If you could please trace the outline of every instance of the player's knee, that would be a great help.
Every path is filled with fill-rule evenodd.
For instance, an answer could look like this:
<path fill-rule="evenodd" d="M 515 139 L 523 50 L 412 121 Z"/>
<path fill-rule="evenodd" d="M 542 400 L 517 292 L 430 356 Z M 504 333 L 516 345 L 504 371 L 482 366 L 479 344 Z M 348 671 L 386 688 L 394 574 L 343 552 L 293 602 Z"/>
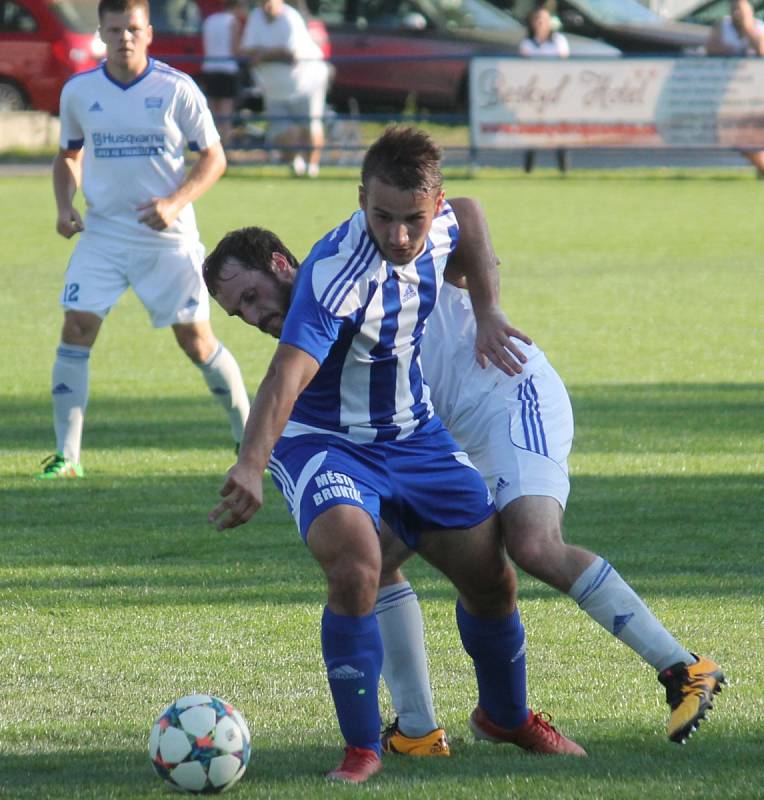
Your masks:
<path fill-rule="evenodd" d="M 96 314 L 73 312 L 68 312 L 65 315 L 61 338 L 64 343 L 72 345 L 85 346 L 90 346 L 94 343 L 101 324 L 101 319 Z"/>
<path fill-rule="evenodd" d="M 547 581 L 558 573 L 565 560 L 565 545 L 558 530 L 550 530 L 530 524 L 513 531 L 505 537 L 508 554 L 514 563 L 526 573 L 542 580 Z"/>
<path fill-rule="evenodd" d="M 174 328 L 175 337 L 178 344 L 187 356 L 194 364 L 201 365 L 206 363 L 213 355 L 217 347 L 217 341 L 209 329 L 192 325 L 179 325 Z"/>
<path fill-rule="evenodd" d="M 379 586 L 379 565 L 351 558 L 339 559 L 326 570 L 328 584 L 329 604 L 335 612 L 353 616 L 359 616 L 371 613 L 375 607 Z"/>
<path fill-rule="evenodd" d="M 462 597 L 466 607 L 471 613 L 481 616 L 499 616 L 508 614 L 515 610 L 516 602 L 517 584 L 515 572 L 508 562 L 502 560 L 492 566 L 493 568 L 481 574 L 481 579 L 462 589 Z"/>

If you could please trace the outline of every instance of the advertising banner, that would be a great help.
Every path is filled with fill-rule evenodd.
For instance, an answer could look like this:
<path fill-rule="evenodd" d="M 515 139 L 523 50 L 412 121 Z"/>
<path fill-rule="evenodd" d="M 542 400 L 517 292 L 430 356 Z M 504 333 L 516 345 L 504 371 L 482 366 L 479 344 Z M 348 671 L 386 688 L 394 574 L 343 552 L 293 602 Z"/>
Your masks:
<path fill-rule="evenodd" d="M 578 147 L 643 148 L 723 148 L 764 149 L 764 59 L 689 57 L 675 59 L 661 58 L 618 59 L 532 59 L 476 58 L 470 64 L 470 123 L 473 148 L 574 148 Z"/>

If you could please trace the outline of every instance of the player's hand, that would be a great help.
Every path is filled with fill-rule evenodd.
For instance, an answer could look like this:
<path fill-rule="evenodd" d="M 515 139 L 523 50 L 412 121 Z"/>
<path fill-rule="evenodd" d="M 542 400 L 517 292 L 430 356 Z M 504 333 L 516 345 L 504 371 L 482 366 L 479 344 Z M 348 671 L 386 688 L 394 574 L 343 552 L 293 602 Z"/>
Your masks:
<path fill-rule="evenodd" d="M 229 471 L 224 485 L 219 493 L 224 499 L 209 514 L 208 521 L 213 524 L 217 522 L 217 530 L 221 531 L 230 528 L 236 527 L 245 523 L 260 509 L 263 503 L 262 475 L 247 469 L 237 462 Z"/>
<path fill-rule="evenodd" d="M 164 230 L 174 222 L 181 210 L 175 203 L 167 198 L 159 198 L 155 197 L 150 200 L 138 206 L 137 210 L 139 214 L 138 221 L 157 231 Z"/>
<path fill-rule="evenodd" d="M 84 225 L 81 217 L 79 213 L 76 209 L 72 208 L 64 212 L 59 213 L 56 223 L 56 229 L 57 233 L 67 239 L 84 230 Z"/>
<path fill-rule="evenodd" d="M 487 367 L 489 361 L 508 375 L 512 376 L 522 373 L 522 365 L 528 360 L 514 340 L 519 340 L 527 344 L 532 344 L 531 340 L 526 334 L 510 325 L 501 309 L 495 307 L 488 312 L 484 312 L 478 320 L 475 347 L 476 359 L 482 368 Z"/>

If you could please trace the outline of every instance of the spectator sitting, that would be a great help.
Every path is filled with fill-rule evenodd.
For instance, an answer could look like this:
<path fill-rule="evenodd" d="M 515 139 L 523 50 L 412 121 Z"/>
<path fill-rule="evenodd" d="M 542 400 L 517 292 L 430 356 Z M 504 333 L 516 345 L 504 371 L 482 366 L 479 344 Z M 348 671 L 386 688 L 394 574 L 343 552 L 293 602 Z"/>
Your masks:
<path fill-rule="evenodd" d="M 706 48 L 709 55 L 742 57 L 749 56 L 764 56 L 764 22 L 755 18 L 750 0 L 730 0 L 730 15 L 722 18 L 712 28 Z M 764 179 L 764 151 L 741 151 L 755 167 L 758 178 Z"/>
<path fill-rule="evenodd" d="M 521 43 L 519 47 L 519 54 L 524 57 L 542 57 L 567 58 L 570 52 L 568 41 L 564 35 L 553 30 L 551 16 L 546 4 L 542 3 L 533 8 L 529 13 L 526 20 L 527 36 Z M 557 165 L 561 172 L 566 172 L 569 165 L 568 153 L 563 149 L 557 149 Z M 524 169 L 528 174 L 533 170 L 535 163 L 535 150 L 527 150 L 524 157 Z"/>
<path fill-rule="evenodd" d="M 260 0 L 259 6 L 253 9 L 248 18 L 242 39 L 241 52 L 252 59 L 256 80 L 263 91 L 265 110 L 270 119 L 269 130 L 271 141 L 282 150 L 282 159 L 286 161 L 291 157 L 293 173 L 317 177 L 324 140 L 323 118 L 329 75 L 329 68 L 318 45 L 314 42 L 300 13 L 282 0 Z"/>
<path fill-rule="evenodd" d="M 235 104 L 239 89 L 239 66 L 237 61 L 242 30 L 241 7 L 241 0 L 226 0 L 224 10 L 212 14 L 205 19 L 202 26 L 202 35 L 205 59 L 202 66 L 202 79 L 209 105 L 218 128 L 223 146 L 227 148 L 231 142 Z"/>

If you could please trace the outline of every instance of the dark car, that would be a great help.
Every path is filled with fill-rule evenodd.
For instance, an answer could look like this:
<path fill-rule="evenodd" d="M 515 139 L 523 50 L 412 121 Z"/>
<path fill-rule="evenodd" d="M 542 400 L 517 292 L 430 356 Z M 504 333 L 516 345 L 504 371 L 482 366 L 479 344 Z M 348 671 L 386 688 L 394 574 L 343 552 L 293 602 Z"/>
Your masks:
<path fill-rule="evenodd" d="M 327 28 L 336 73 L 330 93 L 330 100 L 341 108 L 353 97 L 364 110 L 387 108 L 401 109 L 408 98 L 413 96 L 418 106 L 433 110 L 462 111 L 467 107 L 469 57 L 485 55 L 515 56 L 525 33 L 524 27 L 509 15 L 485 0 L 418 0 L 396 3 L 385 0 L 308 0 L 309 9 Z M 572 55 L 601 56 L 619 56 L 618 49 L 572 35 L 570 42 Z"/>
<path fill-rule="evenodd" d="M 61 89 L 68 78 L 76 72 L 91 68 L 97 64 L 106 49 L 100 39 L 95 35 L 96 27 L 78 3 L 67 0 L 0 0 L 0 111 L 17 111 L 31 109 L 57 114 Z"/>
<path fill-rule="evenodd" d="M 708 36 L 708 27 L 666 19 L 658 15 L 636 0 L 556 0 L 556 15 L 560 30 L 567 35 L 576 34 L 599 39 L 616 47 L 626 55 L 649 54 L 701 54 Z M 517 19 L 524 19 L 537 0 L 497 0 L 497 5 L 508 8 Z"/>
<path fill-rule="evenodd" d="M 707 25 L 712 25 L 730 13 L 730 0 L 706 0 L 685 11 L 679 17 L 681 21 L 691 23 Z M 760 17 L 764 16 L 764 0 L 752 0 L 751 5 L 756 16 Z"/>

